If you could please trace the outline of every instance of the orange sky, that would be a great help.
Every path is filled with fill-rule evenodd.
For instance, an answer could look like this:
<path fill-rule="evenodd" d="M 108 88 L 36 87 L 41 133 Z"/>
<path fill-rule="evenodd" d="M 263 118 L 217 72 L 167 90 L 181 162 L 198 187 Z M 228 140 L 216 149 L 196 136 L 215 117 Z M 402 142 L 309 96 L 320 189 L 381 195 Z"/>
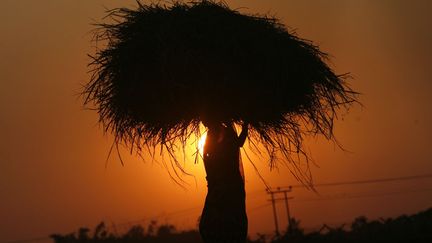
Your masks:
<path fill-rule="evenodd" d="M 81 100 L 76 96 L 82 84 L 89 80 L 86 64 L 90 61 L 86 54 L 93 52 L 90 34 L 92 19 L 100 20 L 104 13 L 104 7 L 134 6 L 134 1 L 102 0 L 25 1 L 3 0 L 0 18 L 0 176 L 0 242 L 46 236 L 52 233 L 68 233 L 82 226 L 93 226 L 102 220 L 114 224 L 157 217 L 158 221 L 176 224 L 181 229 L 194 227 L 204 201 L 206 191 L 203 164 L 187 163 L 187 168 L 195 174 L 195 178 L 184 178 L 191 184 L 184 189 L 175 184 L 161 165 L 148 161 L 144 162 L 122 150 L 125 167 L 121 166 L 116 156 L 111 156 L 107 169 L 104 163 L 112 141 L 112 136 L 104 136 L 97 122 L 97 113 L 83 110 Z M 342 151 L 333 144 L 320 139 L 309 139 L 307 144 L 318 166 L 312 166 L 313 175 L 316 183 L 383 178 L 432 173 L 430 141 L 432 134 L 432 95 L 432 76 L 431 69 L 432 57 L 431 0 L 416 1 L 416 6 L 407 0 L 347 1 L 225 0 L 233 8 L 243 7 L 242 12 L 274 14 L 303 37 L 315 41 L 325 51 L 331 53 L 335 70 L 340 73 L 351 72 L 355 79 L 351 80 L 352 87 L 364 94 L 361 98 L 364 108 L 355 107 L 336 124 L 336 136 L 349 152 Z M 314 227 L 324 223 L 337 223 L 348 222 L 361 214 L 371 218 L 395 216 L 405 213 L 413 213 L 432 206 L 432 184 L 431 179 L 389 183 L 318 188 L 322 199 L 332 196 L 369 196 L 353 199 L 311 201 L 321 197 L 312 192 L 297 188 L 293 192 L 294 199 L 291 204 L 292 215 L 300 219 L 304 227 Z M 251 234 L 258 232 L 269 233 L 274 230 L 271 207 L 266 206 L 268 197 L 264 192 L 264 186 L 248 162 L 244 160 L 245 165 L 248 214 Z M 283 166 L 270 173 L 264 161 L 257 161 L 258 168 L 272 187 L 298 184 Z M 283 205 L 277 205 L 282 228 L 286 223 Z M 396 194 L 372 197 L 391 192 L 402 192 Z"/>

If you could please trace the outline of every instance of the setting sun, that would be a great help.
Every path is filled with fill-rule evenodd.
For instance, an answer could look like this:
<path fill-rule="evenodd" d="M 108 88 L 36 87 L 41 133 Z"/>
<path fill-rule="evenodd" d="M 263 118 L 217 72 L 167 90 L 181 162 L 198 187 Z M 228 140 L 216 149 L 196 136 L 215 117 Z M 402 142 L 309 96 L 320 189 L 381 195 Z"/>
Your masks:
<path fill-rule="evenodd" d="M 202 134 L 198 141 L 198 148 L 201 156 L 203 156 L 203 151 L 207 135 L 207 132 L 206 132 Z"/>
<path fill-rule="evenodd" d="M 161 16 L 157 21 L 138 20 L 144 25 L 121 25 L 123 18 L 105 11 L 120 9 L 140 10 L 138 0 L 110 1 L 25 1 L 0 1 L 4 10 L 1 15 L 0 112 L 0 242 L 55 243 L 54 235 L 77 242 L 120 241 L 123 236 L 142 235 L 141 239 L 182 242 L 178 237 L 197 237 L 187 242 L 200 242 L 199 224 L 209 189 L 208 175 L 213 166 L 219 170 L 214 173 L 226 190 L 245 191 L 247 233 L 252 242 L 272 241 L 283 242 L 286 233 L 295 233 L 296 240 L 307 241 L 306 235 L 317 231 L 309 240 L 322 242 L 319 237 L 346 236 L 355 242 L 350 226 L 357 219 L 353 233 L 369 237 L 369 225 L 373 237 L 383 241 L 422 241 L 401 238 L 399 234 L 432 238 L 432 213 L 414 218 L 408 216 L 432 208 L 432 165 L 431 161 L 432 109 L 432 75 L 430 71 L 432 60 L 432 0 L 362 1 L 201 0 L 187 1 L 158 1 L 140 0 L 142 7 L 164 5 L 145 16 Z M 283 135 L 294 135 L 296 126 L 292 122 L 293 129 L 272 128 L 268 136 L 259 131 L 284 116 L 273 115 L 281 106 L 298 104 L 289 100 L 308 98 L 310 92 L 327 90 L 303 86 L 318 79 L 302 65 L 308 63 L 301 58 L 285 63 L 293 58 L 284 52 L 307 52 L 316 48 L 327 54 L 330 67 L 336 74 L 324 82 L 330 82 L 339 75 L 348 74 L 347 84 L 360 94 L 361 105 L 337 112 L 335 121 L 320 119 L 322 113 L 312 112 L 320 117 L 317 121 L 333 129 L 337 141 L 327 142 L 325 137 L 313 136 L 316 127 L 299 118 L 300 128 L 310 128 L 304 139 L 304 151 L 297 151 L 296 146 L 288 144 L 277 145 L 274 140 Z M 223 3 L 236 12 L 234 18 L 243 21 L 242 15 L 270 16 L 271 24 L 240 38 L 234 37 L 250 30 L 230 21 L 214 21 L 215 17 L 228 17 L 228 9 L 209 14 L 196 14 L 192 19 L 166 24 L 162 22 L 187 15 L 183 13 L 160 15 L 172 6 L 199 2 Z M 83 89 L 92 78 L 94 66 L 88 66 L 99 53 L 112 54 L 112 59 L 100 59 L 102 63 L 121 61 L 116 67 L 135 70 L 121 72 L 107 71 L 101 76 L 128 79 L 109 84 L 110 78 L 91 91 L 108 90 L 106 94 L 94 97 L 119 97 L 108 102 L 83 104 L 88 94 Z M 243 121 L 248 121 L 248 135 L 237 156 L 227 141 L 220 147 L 221 132 L 208 129 L 221 119 L 232 137 L 231 121 L 238 139 L 243 129 Z M 124 46 L 112 38 L 94 38 L 97 30 L 118 25 L 119 37 L 144 39 Z M 316 44 L 313 48 L 284 48 L 282 41 L 297 42 L 287 36 L 291 32 Z M 217 204 L 237 212 L 240 207 L 232 207 L 231 200 L 244 200 L 233 192 L 233 196 L 216 196 Z M 267 27 L 274 25 L 285 34 L 273 42 L 264 35 L 260 41 L 251 40 L 268 32 Z M 105 130 L 100 115 L 118 119 L 118 126 Z M 237 170 L 228 171 L 224 162 L 245 171 L 241 181 L 227 176 L 237 175 Z M 388 240 L 378 231 L 382 226 L 389 234 L 393 225 L 399 228 Z M 297 180 L 313 177 L 314 191 Z M 313 102 L 299 108 L 305 115 L 310 107 L 320 104 Z M 111 42 L 127 53 L 121 54 L 109 48 Z M 204 154 L 212 155 L 213 131 L 217 159 Z M 303 84 L 291 75 L 307 75 Z M 309 160 L 299 158 L 303 152 L 310 154 Z M 292 160 L 284 159 L 281 153 L 292 154 Z M 160 144 L 153 146 L 158 141 L 165 141 L 170 150 Z M 121 106 L 111 112 L 103 109 L 112 106 Z M 95 110 L 97 104 L 102 105 L 102 113 Z M 256 119 L 242 118 L 255 113 Z M 274 144 L 259 143 L 266 138 Z M 262 55 L 258 60 L 245 57 Z M 138 127 L 132 131 L 122 125 Z M 234 180 L 238 185 L 226 188 Z M 116 131 L 129 131 L 117 136 Z M 154 30 L 154 34 L 148 35 L 146 30 Z M 268 106 L 269 99 L 277 102 Z M 297 175 L 303 170 L 306 177 Z M 226 31 L 233 34 L 217 34 Z M 163 234 L 158 236 L 160 226 Z"/>

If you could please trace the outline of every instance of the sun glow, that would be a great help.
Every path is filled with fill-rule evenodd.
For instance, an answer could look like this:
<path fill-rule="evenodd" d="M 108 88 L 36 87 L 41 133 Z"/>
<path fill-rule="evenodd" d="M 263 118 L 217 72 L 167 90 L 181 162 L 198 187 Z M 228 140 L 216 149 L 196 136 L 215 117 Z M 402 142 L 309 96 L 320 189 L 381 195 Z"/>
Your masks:
<path fill-rule="evenodd" d="M 202 134 L 198 141 L 198 149 L 201 156 L 203 156 L 203 151 L 207 135 L 207 132 L 206 132 Z"/>

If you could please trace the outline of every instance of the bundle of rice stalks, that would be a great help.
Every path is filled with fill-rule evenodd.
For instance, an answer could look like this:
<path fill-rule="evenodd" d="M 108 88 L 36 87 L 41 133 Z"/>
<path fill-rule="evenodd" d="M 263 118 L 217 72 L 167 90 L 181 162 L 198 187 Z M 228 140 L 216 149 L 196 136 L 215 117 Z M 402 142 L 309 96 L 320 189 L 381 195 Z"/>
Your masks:
<path fill-rule="evenodd" d="M 202 119 L 240 125 L 247 122 L 250 128 L 249 139 L 255 144 L 262 144 L 270 154 L 280 151 L 289 162 L 293 153 L 303 153 L 302 144 L 303 136 L 308 133 L 322 134 L 329 139 L 333 138 L 333 122 L 338 109 L 348 107 L 355 99 L 356 94 L 345 83 L 346 75 L 338 75 L 326 64 L 327 55 L 311 42 L 298 37 L 275 18 L 258 15 L 248 15 L 229 8 L 226 4 L 207 0 L 186 3 L 174 3 L 168 6 L 160 4 L 145 5 L 139 2 L 136 9 L 119 8 L 109 11 L 110 22 L 98 24 L 95 36 L 97 41 L 106 41 L 106 47 L 97 50 L 90 65 L 93 75 L 83 91 L 86 105 L 91 105 L 97 110 L 105 130 L 114 134 L 116 143 L 124 143 L 132 149 L 141 150 L 144 146 L 153 147 L 161 145 L 172 155 L 176 144 L 186 145 L 186 141 L 191 135 L 200 133 L 199 125 Z"/>

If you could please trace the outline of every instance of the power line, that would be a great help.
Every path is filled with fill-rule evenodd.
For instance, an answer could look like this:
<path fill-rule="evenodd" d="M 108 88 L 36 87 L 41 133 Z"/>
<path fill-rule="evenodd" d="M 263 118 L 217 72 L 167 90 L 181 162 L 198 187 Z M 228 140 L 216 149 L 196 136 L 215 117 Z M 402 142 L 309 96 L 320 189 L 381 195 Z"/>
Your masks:
<path fill-rule="evenodd" d="M 247 210 L 249 212 L 247 213 L 253 212 L 255 211 L 269 206 L 273 204 L 271 203 L 267 203 L 260 205 Z"/>
<path fill-rule="evenodd" d="M 381 183 L 399 181 L 413 180 L 422 179 L 432 178 L 432 174 L 423 174 L 421 175 L 416 175 L 399 177 L 383 178 L 375 179 L 363 180 L 347 181 L 337 182 L 323 183 L 315 184 L 312 186 L 317 187 L 336 186 L 349 185 L 364 184 Z M 293 187 L 291 188 L 306 187 L 310 187 L 307 185 L 302 184 L 298 184 L 296 185 L 279 187 L 282 188 L 286 188 Z"/>
<path fill-rule="evenodd" d="M 416 175 L 399 177 L 385 178 L 364 180 L 350 181 L 338 182 L 326 183 L 322 183 L 314 185 L 316 187 L 347 185 L 360 184 L 378 183 L 382 183 L 396 181 L 414 180 L 419 179 L 432 178 L 432 174 L 425 174 L 421 175 Z M 160 214 L 156 216 L 152 217 L 144 218 L 144 219 L 125 222 L 118 224 L 119 226 L 124 225 L 128 225 L 132 223 L 137 223 L 167 217 L 169 218 L 176 215 L 185 213 L 188 214 L 194 211 L 202 208 L 202 206 L 198 206 L 189 208 L 176 211 L 164 214 Z M 354 198 L 373 197 L 389 195 L 406 193 L 415 192 L 428 191 L 432 190 L 431 188 L 427 190 L 420 190 L 410 191 L 394 192 L 378 194 L 368 195 L 346 196 L 341 197 L 323 198 L 311 199 L 307 199 L 293 200 L 297 202 L 302 201 L 313 201 L 330 200 L 345 199 Z M 249 210 L 247 211 L 251 211 L 271 205 L 271 203 L 268 203 Z M 299 187 L 307 187 L 304 185 L 299 184 L 293 186 L 290 188 Z M 256 190 L 249 194 L 248 195 L 257 193 L 262 190 Z M 281 189 L 291 187 L 279 187 Z"/>
<path fill-rule="evenodd" d="M 293 199 L 287 197 L 287 193 L 291 191 L 293 187 L 308 187 L 308 185 L 301 184 L 303 185 L 288 186 L 286 187 L 277 187 L 277 190 L 267 189 L 267 193 L 270 194 L 271 198 L 272 205 L 275 224 L 275 231 L 276 235 L 279 235 L 279 231 L 277 215 L 276 208 L 276 201 L 281 200 L 285 201 L 288 219 L 288 228 L 290 229 L 291 223 L 289 207 L 288 206 L 288 199 Z M 372 179 L 366 180 L 348 181 L 328 183 L 323 183 L 314 185 L 315 187 L 320 186 L 332 186 L 349 185 L 360 184 L 379 183 L 383 183 L 395 181 L 415 180 L 417 179 L 432 178 L 432 174 L 425 174 L 421 175 L 416 175 L 400 177 L 386 178 Z M 375 197 L 384 196 L 404 193 L 417 192 L 428 191 L 432 191 L 432 189 L 422 190 L 404 191 L 373 194 L 359 195 L 346 195 L 328 198 L 324 198 L 296 200 L 297 202 L 314 201 L 333 200 L 354 198 Z M 282 193 L 284 194 L 284 198 L 275 198 L 273 194 Z"/>
<path fill-rule="evenodd" d="M 398 181 L 425 179 L 432 178 L 432 174 L 423 174 L 419 175 L 416 175 L 397 177 L 363 180 L 347 181 L 315 184 L 314 187 L 322 187 L 363 184 L 382 183 Z M 292 202 L 308 202 L 317 201 L 332 200 L 351 199 L 373 197 L 386 196 L 399 194 L 432 191 L 432 189 L 425 189 L 423 190 L 402 191 L 396 192 L 380 193 L 376 194 L 354 195 L 346 195 L 333 197 L 310 199 L 296 199 Z M 119 226 L 132 224 L 165 217 L 171 217 L 179 214 L 186 213 L 188 214 L 203 207 L 199 206 L 197 207 L 189 208 L 180 210 L 165 214 L 161 214 L 153 217 L 146 218 L 139 220 L 130 221 L 117 224 Z M 34 242 L 46 240 L 50 240 L 50 237 L 45 236 L 29 239 L 7 241 L 3 243 L 21 243 Z M 280 189 L 291 188 L 308 187 L 307 185 L 297 184 L 298 185 L 279 187 Z M 273 203 L 266 203 L 266 204 L 255 207 L 247 211 L 254 211 L 271 205 Z M 262 190 L 254 190 L 249 195 L 255 194 Z"/>
<path fill-rule="evenodd" d="M 334 196 L 319 198 L 299 199 L 293 200 L 293 202 L 309 202 L 318 201 L 335 200 L 354 199 L 363 198 L 376 197 L 389 196 L 394 195 L 411 193 L 426 192 L 432 191 L 432 188 L 427 188 L 429 189 L 413 190 L 404 191 L 388 192 L 378 193 L 354 195 L 349 195 L 349 194 Z"/>

